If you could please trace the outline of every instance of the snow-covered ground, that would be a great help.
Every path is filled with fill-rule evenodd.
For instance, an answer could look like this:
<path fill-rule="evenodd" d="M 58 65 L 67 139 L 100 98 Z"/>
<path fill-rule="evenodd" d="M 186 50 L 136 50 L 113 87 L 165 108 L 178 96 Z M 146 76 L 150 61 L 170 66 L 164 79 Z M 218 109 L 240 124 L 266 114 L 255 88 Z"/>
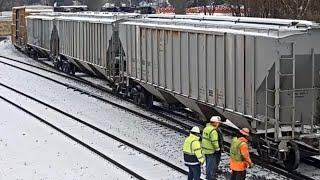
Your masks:
<path fill-rule="evenodd" d="M 1 116 L 0 127 L 0 179 L 6 180 L 15 179 L 62 179 L 131 179 L 131 176 L 122 171 L 112 164 L 93 154 L 88 150 L 63 136 L 55 130 L 49 128 L 24 112 L 19 110 L 15 107 L 0 99 L 0 112 Z"/>
<path fill-rule="evenodd" d="M 59 108 L 73 115 L 105 130 L 112 134 L 116 135 L 149 151 L 160 156 L 165 159 L 186 169 L 183 163 L 182 150 L 182 144 L 185 137 L 175 132 L 145 120 L 90 97 L 66 88 L 62 86 L 31 74 L 26 73 L 8 66 L 0 64 L 0 82 L 13 87 L 25 93 L 35 97 Z M 258 166 L 248 170 L 248 179 L 275 179 L 280 180 L 284 178 L 260 167 Z M 8 56 L 26 61 L 35 63 L 35 61 L 29 59 L 25 59 L 25 56 L 15 51 L 13 47 L 7 42 L 0 42 L 0 55 Z M 223 153 L 221 167 L 224 171 L 228 171 L 228 156 Z M 14 164 L 17 162 L 11 160 L 7 161 L 0 160 L 0 164 Z M 4 96 L 9 98 L 13 96 L 1 89 L 0 93 Z M 22 162 L 24 158 L 13 152 L 10 156 L 17 159 L 22 158 Z M 32 110 L 45 116 L 49 116 L 46 111 Z M 36 153 L 35 148 L 45 148 L 40 146 L 33 147 L 33 144 L 28 144 L 28 148 L 33 148 Z M 15 136 L 8 136 L 8 141 L 15 142 Z M 51 179 L 57 179 L 50 173 L 44 173 Z M 82 147 L 74 145 L 74 151 L 78 151 Z M 44 162 L 35 160 L 38 165 L 46 165 Z M 47 127 L 41 126 L 46 131 L 54 131 Z M 123 179 L 124 173 L 120 174 L 118 179 Z M 98 170 L 98 174 L 105 173 L 104 170 Z M 161 177 L 155 175 L 153 179 L 161 179 Z M 40 166 L 31 165 L 35 170 Z M 221 175 L 219 179 L 225 179 L 225 175 Z M 37 136 L 37 131 L 35 130 L 33 135 Z M 27 149 L 26 151 L 20 150 L 27 153 L 31 150 Z M 86 179 L 106 179 L 104 178 L 93 178 Z M 113 98 L 107 95 L 103 95 L 107 98 Z M 83 133 L 80 128 L 77 133 Z M 45 136 L 39 133 L 39 138 Z M 62 179 L 72 179 L 61 176 Z M 75 86 L 80 84 L 72 82 Z M 59 146 L 64 150 L 65 146 Z M 107 165 L 105 169 L 110 169 Z M 75 174 L 74 179 L 78 179 Z M 70 81 L 61 79 L 61 81 Z M 126 103 L 120 101 L 119 99 L 119 103 Z M 65 166 L 71 166 L 69 163 Z M 20 174 L 18 171 L 14 173 Z M 112 175 L 110 179 L 114 179 Z M 56 78 L 55 75 L 50 75 Z M 90 91 L 96 91 L 92 89 Z M 60 120 L 58 117 L 56 120 Z M 2 153 L 0 149 L 0 154 Z M 138 164 L 139 162 L 134 162 Z"/>

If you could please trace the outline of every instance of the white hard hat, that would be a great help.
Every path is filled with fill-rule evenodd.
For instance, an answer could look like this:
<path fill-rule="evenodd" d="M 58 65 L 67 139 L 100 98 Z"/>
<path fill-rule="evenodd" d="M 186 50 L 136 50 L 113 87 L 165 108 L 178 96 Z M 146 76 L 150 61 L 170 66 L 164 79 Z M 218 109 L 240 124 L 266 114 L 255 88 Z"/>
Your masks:
<path fill-rule="evenodd" d="M 192 132 L 200 134 L 200 130 L 198 126 L 195 126 L 189 131 Z"/>
<path fill-rule="evenodd" d="M 221 123 L 221 119 L 220 116 L 212 116 L 210 120 L 210 122 L 216 122 Z"/>

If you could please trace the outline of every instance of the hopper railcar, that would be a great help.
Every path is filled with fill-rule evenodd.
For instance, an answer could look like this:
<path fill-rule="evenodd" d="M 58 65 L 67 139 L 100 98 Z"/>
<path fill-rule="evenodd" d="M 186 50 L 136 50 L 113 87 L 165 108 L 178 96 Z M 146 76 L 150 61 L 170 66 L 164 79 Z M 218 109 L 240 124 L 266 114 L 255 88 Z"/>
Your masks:
<path fill-rule="evenodd" d="M 299 162 L 299 158 L 306 155 L 319 154 L 319 133 L 320 123 L 319 110 L 320 34 L 320 28 L 319 24 L 307 21 L 271 19 L 227 17 L 209 17 L 169 15 L 149 15 L 149 16 L 120 23 L 120 38 L 127 58 L 127 76 L 150 93 L 166 102 L 178 102 L 198 113 L 202 119 L 208 120 L 211 116 L 216 114 L 229 119 L 239 127 L 251 127 L 256 138 L 255 144 L 260 154 L 269 159 L 282 159 L 288 169 L 297 169 Z M 300 155 L 299 146 L 305 151 Z"/>
<path fill-rule="evenodd" d="M 28 37 L 28 50 L 43 51 L 59 66 L 65 70 L 72 66 L 90 73 L 107 79 L 116 91 L 133 98 L 136 104 L 151 106 L 154 97 L 168 104 L 180 104 L 198 113 L 201 120 L 207 120 L 213 115 L 219 115 L 230 120 L 239 127 L 250 127 L 255 138 L 253 145 L 258 151 L 260 155 L 277 160 L 283 160 L 288 169 L 294 170 L 298 167 L 300 156 L 309 156 L 319 154 L 320 124 L 319 120 L 320 54 L 320 25 L 307 21 L 251 18 L 188 16 L 160 15 L 149 15 L 97 13 L 53 13 L 35 15 L 27 17 Z"/>
<path fill-rule="evenodd" d="M 88 12 L 84 12 L 80 13 L 63 13 L 39 14 L 27 18 L 28 28 L 28 47 L 31 52 L 42 52 L 41 54 L 37 53 L 37 55 L 45 54 L 45 56 L 50 57 L 56 67 L 61 69 L 66 72 L 74 74 L 77 69 L 108 80 L 112 83 L 119 82 L 119 59 L 115 58 L 119 55 L 119 49 L 121 49 L 118 38 L 118 23 L 124 18 L 136 16 L 136 14 L 102 13 Z"/>
<path fill-rule="evenodd" d="M 320 123 L 319 119 L 320 55 L 320 29 L 318 24 L 306 21 L 228 17 L 209 17 L 169 15 L 150 15 L 146 17 L 120 23 L 120 37 L 127 59 L 127 76 L 153 95 L 167 102 L 178 102 L 198 113 L 202 119 L 207 120 L 213 115 L 217 114 L 229 119 L 239 127 L 251 127 L 255 136 L 255 144 L 260 154 L 269 159 L 279 159 L 283 160 L 288 169 L 297 169 L 299 162 L 299 158 L 306 155 L 319 154 L 319 133 Z M 301 155 L 299 151 L 304 151 Z"/>

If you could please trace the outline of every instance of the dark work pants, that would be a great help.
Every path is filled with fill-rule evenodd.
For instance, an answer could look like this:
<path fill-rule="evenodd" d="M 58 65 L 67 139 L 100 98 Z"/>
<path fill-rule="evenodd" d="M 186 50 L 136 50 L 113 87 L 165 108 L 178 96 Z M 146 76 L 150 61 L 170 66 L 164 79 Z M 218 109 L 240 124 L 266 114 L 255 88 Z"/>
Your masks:
<path fill-rule="evenodd" d="M 216 178 L 216 173 L 218 166 L 218 161 L 219 155 L 217 151 L 216 153 L 212 154 L 207 154 L 205 155 L 206 163 L 206 178 L 209 180 L 215 180 Z M 221 159 L 221 156 L 220 157 Z M 220 160 L 219 161 L 220 163 Z"/>
<path fill-rule="evenodd" d="M 231 180 L 245 180 L 246 176 L 246 170 L 242 171 L 232 171 L 232 173 Z"/>
<path fill-rule="evenodd" d="M 219 163 L 220 165 L 221 157 L 221 151 L 219 151 L 214 154 L 216 154 L 216 158 L 217 164 L 216 165 L 218 170 Z"/>
<path fill-rule="evenodd" d="M 189 167 L 188 180 L 200 180 L 201 172 L 200 164 L 198 165 L 191 165 L 187 166 Z"/>

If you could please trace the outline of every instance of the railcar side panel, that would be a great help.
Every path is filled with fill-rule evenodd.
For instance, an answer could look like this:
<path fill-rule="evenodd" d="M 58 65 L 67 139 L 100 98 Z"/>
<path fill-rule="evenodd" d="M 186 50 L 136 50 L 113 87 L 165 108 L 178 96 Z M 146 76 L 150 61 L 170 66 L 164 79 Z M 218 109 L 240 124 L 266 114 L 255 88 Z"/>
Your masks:
<path fill-rule="evenodd" d="M 158 37 L 159 31 L 153 29 L 152 32 L 152 63 L 153 81 L 152 81 L 155 85 L 159 86 L 159 50 L 158 52 L 159 45 L 159 41 Z"/>
<path fill-rule="evenodd" d="M 131 69 L 132 69 L 131 73 L 132 77 L 137 78 L 137 68 L 138 70 L 137 63 L 137 52 L 136 54 L 137 46 L 137 41 L 136 43 L 137 37 L 136 32 L 136 28 L 135 26 L 131 26 L 131 43 L 130 43 L 132 47 L 131 48 L 132 56 L 131 60 L 132 64 L 131 63 L 132 67 Z"/>
<path fill-rule="evenodd" d="M 216 71 L 216 84 L 217 102 L 217 106 L 224 107 L 225 107 L 225 85 L 226 81 L 225 76 L 225 36 L 216 36 L 216 44 L 219 46 L 216 46 L 216 68 L 217 66 L 215 73 Z"/>
<path fill-rule="evenodd" d="M 207 38 L 206 34 L 199 34 L 198 37 L 198 85 L 199 91 L 198 89 L 199 95 L 199 100 L 203 102 L 207 102 L 207 84 L 206 86 L 207 80 L 207 71 L 206 67 L 207 65 L 206 61 L 207 63 L 206 42 L 206 38 Z"/>
<path fill-rule="evenodd" d="M 225 49 L 226 53 L 225 72 L 226 79 L 225 84 L 225 90 L 226 108 L 234 110 L 235 108 L 235 50 L 236 48 L 240 49 L 243 47 L 236 47 L 235 44 L 235 35 L 231 34 L 227 34 L 226 37 L 226 47 Z"/>
<path fill-rule="evenodd" d="M 206 60 L 206 72 L 207 72 L 206 76 L 207 96 L 207 100 L 209 104 L 214 105 L 216 104 L 216 60 L 216 50 L 215 35 L 211 34 L 208 34 L 206 40 Z"/>
<path fill-rule="evenodd" d="M 245 114 L 251 115 L 254 117 L 253 111 L 254 105 L 254 100 L 253 98 L 255 93 L 255 89 L 253 88 L 255 84 L 253 79 L 255 75 L 255 38 L 251 36 L 246 36 L 245 39 L 245 68 L 244 66 L 245 74 L 245 99 L 244 97 L 245 104 L 245 110 L 244 108 Z"/>
<path fill-rule="evenodd" d="M 141 50 L 141 56 L 139 58 L 141 63 L 140 68 L 141 66 L 141 80 L 146 81 L 147 81 L 147 74 L 146 70 L 147 66 L 146 64 L 147 48 L 147 33 L 145 28 L 141 28 L 141 40 L 140 44 Z"/>
<path fill-rule="evenodd" d="M 198 95 L 199 95 L 198 90 L 199 90 L 198 85 L 199 81 L 198 83 L 198 47 L 197 49 L 198 43 L 198 34 L 196 33 L 189 33 L 189 51 L 188 49 L 189 55 L 189 69 L 190 73 L 189 84 L 190 87 L 188 88 L 190 89 L 189 96 L 190 97 L 194 99 L 198 99 L 199 98 Z"/>
<path fill-rule="evenodd" d="M 160 30 L 158 40 L 159 38 L 159 62 L 158 60 L 159 66 L 159 86 L 163 88 L 166 88 L 166 83 L 165 64 L 165 30 Z M 137 37 L 139 37 L 138 35 Z M 139 69 L 138 67 L 137 69 Z M 138 66 L 138 63 L 137 64 Z M 139 79 L 139 76 L 138 77 Z"/>
<path fill-rule="evenodd" d="M 182 94 L 185 96 L 189 96 L 189 91 L 190 93 L 189 86 L 189 36 L 188 32 L 181 32 L 181 70 L 181 82 Z"/>
<path fill-rule="evenodd" d="M 244 88 L 245 82 L 244 83 L 245 75 L 245 70 L 244 66 L 245 62 L 245 37 L 242 35 L 237 35 L 236 38 L 235 59 L 236 57 L 235 64 L 235 110 L 241 113 L 244 113 L 244 109 L 245 103 L 244 99 L 245 87 Z"/>
<path fill-rule="evenodd" d="M 173 43 L 172 47 L 173 59 L 173 89 L 175 92 L 180 94 L 181 92 L 181 54 L 181 33 L 177 31 L 173 31 L 172 33 L 173 37 L 172 36 Z"/>
<path fill-rule="evenodd" d="M 173 90 L 173 61 L 172 54 L 173 56 L 172 49 L 172 31 L 165 31 L 165 57 L 164 61 L 165 65 L 165 88 L 168 89 Z"/>
<path fill-rule="evenodd" d="M 152 83 L 153 81 L 153 68 L 152 64 L 153 62 L 152 58 L 153 56 L 152 52 L 153 54 L 152 43 L 152 31 L 151 29 L 147 29 L 147 37 L 146 46 L 147 52 L 146 50 L 147 56 L 146 54 L 147 62 L 147 81 Z"/>

